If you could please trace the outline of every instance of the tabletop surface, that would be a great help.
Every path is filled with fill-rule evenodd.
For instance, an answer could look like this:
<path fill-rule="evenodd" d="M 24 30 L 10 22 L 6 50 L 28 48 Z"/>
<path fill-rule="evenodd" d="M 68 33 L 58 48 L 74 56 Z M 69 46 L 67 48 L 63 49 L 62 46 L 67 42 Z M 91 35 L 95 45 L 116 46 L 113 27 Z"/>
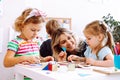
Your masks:
<path fill-rule="evenodd" d="M 41 64 L 37 64 L 25 65 L 19 64 L 14 67 L 15 72 L 19 74 L 24 76 L 25 75 L 29 77 L 34 79 L 35 80 L 40 80 L 38 79 L 43 80 L 41 79 L 48 80 L 81 80 L 79 79 L 88 80 L 93 80 L 91 79 L 98 80 L 116 80 L 120 79 L 120 71 L 119 69 L 116 73 L 114 70 L 114 67 L 106 67 L 108 68 L 100 67 L 92 66 L 79 68 L 75 68 L 75 70 L 73 71 L 68 71 L 66 66 L 62 65 L 63 66 L 57 69 L 59 70 L 55 71 L 43 70 L 42 71 Z M 106 73 L 102 71 L 106 71 L 108 73 Z M 106 74 L 109 73 L 111 74 Z M 114 74 L 115 73 L 117 74 Z"/>

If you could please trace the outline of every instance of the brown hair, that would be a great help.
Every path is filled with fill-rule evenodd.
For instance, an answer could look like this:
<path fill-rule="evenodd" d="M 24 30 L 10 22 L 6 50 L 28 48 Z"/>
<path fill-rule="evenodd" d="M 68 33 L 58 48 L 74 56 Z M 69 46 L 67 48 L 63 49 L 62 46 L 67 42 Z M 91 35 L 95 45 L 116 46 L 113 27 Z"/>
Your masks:
<path fill-rule="evenodd" d="M 53 32 L 57 30 L 56 29 L 60 27 L 60 25 L 58 21 L 53 19 L 51 20 L 49 20 L 46 25 L 46 31 L 51 37 L 53 33 Z"/>
<path fill-rule="evenodd" d="M 104 46 L 109 46 L 109 48 L 113 51 L 112 47 L 114 44 L 113 37 L 110 31 L 110 30 L 106 24 L 102 21 L 97 20 L 92 22 L 86 26 L 83 32 L 89 34 L 96 36 L 100 34 L 103 34 L 104 36 L 103 40 L 101 41 L 106 43 L 105 44 Z M 96 52 L 98 53 L 101 48 L 98 48 L 100 49 Z M 106 38 L 106 42 L 105 40 Z"/>
<path fill-rule="evenodd" d="M 31 15 L 30 12 L 34 11 L 32 10 L 37 10 L 39 13 L 39 10 L 35 8 L 29 8 L 25 10 L 24 10 L 20 16 L 16 19 L 14 24 L 15 26 L 14 27 L 16 31 L 21 32 L 22 27 L 25 25 L 30 23 L 37 24 L 44 22 L 44 19 L 40 13 L 38 14 L 40 15 L 35 16 L 37 15 L 33 15 L 28 18 L 29 15 Z"/>
<path fill-rule="evenodd" d="M 61 34 L 65 34 L 66 33 L 72 35 L 72 36 L 75 40 L 76 42 L 76 38 L 74 34 L 69 30 L 65 28 L 58 28 L 54 33 L 52 36 L 52 45 L 53 55 L 55 58 L 56 60 L 57 58 L 57 57 L 61 50 L 61 48 L 59 44 L 60 41 L 58 40 L 60 40 L 59 37 Z"/>

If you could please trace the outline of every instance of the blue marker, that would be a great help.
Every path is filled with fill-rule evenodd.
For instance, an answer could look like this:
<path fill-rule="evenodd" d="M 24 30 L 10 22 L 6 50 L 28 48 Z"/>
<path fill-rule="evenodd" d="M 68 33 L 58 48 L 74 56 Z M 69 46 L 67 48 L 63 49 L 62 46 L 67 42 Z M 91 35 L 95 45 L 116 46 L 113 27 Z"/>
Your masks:
<path fill-rule="evenodd" d="M 66 48 L 64 47 L 62 47 L 62 49 L 65 53 L 66 52 Z"/>

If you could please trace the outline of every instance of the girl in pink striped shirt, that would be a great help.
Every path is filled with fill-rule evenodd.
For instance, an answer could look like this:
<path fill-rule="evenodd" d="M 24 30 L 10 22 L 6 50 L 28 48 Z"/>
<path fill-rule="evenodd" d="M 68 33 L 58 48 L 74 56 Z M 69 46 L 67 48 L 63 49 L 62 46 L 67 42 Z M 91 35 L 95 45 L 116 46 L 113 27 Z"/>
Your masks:
<path fill-rule="evenodd" d="M 15 27 L 14 27 L 16 31 L 20 32 L 20 35 L 19 35 L 14 39 L 9 42 L 8 41 L 8 45 L 7 48 L 8 46 L 7 52 L 4 59 L 4 66 L 7 67 L 11 67 L 19 63 L 26 64 L 30 64 L 39 63 L 41 59 L 40 57 L 39 49 L 40 43 L 36 38 L 39 31 L 41 30 L 42 24 L 44 22 L 44 18 L 46 15 L 42 12 L 37 9 L 33 8 L 30 8 L 23 11 L 23 13 L 16 19 L 15 23 Z M 41 58 L 45 61 L 48 61 L 53 60 L 53 57 L 49 56 L 48 56 L 44 58 Z"/>

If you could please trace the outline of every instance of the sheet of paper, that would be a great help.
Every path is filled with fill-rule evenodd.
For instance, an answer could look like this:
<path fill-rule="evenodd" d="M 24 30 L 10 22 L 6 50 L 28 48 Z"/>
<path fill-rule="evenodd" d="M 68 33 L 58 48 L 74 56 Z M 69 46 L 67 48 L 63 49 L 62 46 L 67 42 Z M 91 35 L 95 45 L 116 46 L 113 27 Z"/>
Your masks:
<path fill-rule="evenodd" d="M 120 70 L 113 67 L 109 68 L 105 67 L 97 67 L 93 68 L 93 70 L 94 71 L 105 74 L 109 75 L 112 74 L 120 74 Z"/>

